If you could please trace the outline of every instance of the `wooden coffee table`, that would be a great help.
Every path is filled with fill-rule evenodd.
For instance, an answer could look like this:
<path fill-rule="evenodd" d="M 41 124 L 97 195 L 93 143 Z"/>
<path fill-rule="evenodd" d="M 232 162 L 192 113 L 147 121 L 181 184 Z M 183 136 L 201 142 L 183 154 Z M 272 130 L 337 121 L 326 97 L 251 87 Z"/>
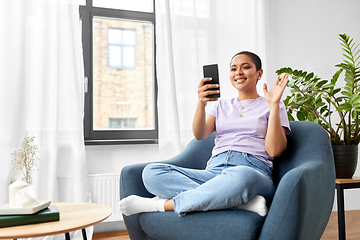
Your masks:
<path fill-rule="evenodd" d="M 60 215 L 60 220 L 58 221 L 11 227 L 4 228 L 0 228 L 0 239 L 12 239 L 23 238 L 38 237 L 65 233 L 66 240 L 70 239 L 69 232 L 82 229 L 83 239 L 87 240 L 85 228 L 94 225 L 103 221 L 111 215 L 112 211 L 110 207 L 103 205 L 93 203 L 75 202 L 71 203 L 67 202 L 60 202 L 56 203 L 51 203 L 59 209 Z"/>

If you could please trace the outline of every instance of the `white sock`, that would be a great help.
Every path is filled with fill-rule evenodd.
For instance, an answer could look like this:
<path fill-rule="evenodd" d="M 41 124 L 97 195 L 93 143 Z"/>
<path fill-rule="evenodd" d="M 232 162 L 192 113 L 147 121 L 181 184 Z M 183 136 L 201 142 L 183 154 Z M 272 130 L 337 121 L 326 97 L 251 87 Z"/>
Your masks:
<path fill-rule="evenodd" d="M 241 204 L 236 207 L 238 209 L 248 210 L 259 214 L 260 216 L 264 216 L 267 214 L 268 210 L 266 205 L 266 201 L 264 197 L 259 195 L 258 195 L 248 202 L 244 204 Z"/>
<path fill-rule="evenodd" d="M 119 202 L 119 206 L 121 211 L 124 215 L 128 216 L 139 213 L 146 212 L 163 212 L 165 211 L 164 207 L 165 199 L 162 199 L 158 197 L 150 198 L 146 198 L 134 195 L 132 195 L 123 199 Z"/>

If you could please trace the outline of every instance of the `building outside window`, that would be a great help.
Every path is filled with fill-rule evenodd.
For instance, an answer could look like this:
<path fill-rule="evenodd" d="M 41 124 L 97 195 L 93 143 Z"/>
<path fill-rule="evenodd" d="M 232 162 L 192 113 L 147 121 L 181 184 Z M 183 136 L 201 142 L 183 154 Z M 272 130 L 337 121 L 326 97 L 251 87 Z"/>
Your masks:
<path fill-rule="evenodd" d="M 127 119 L 117 118 L 110 118 L 109 121 L 110 128 L 117 128 L 121 129 L 126 128 L 136 128 L 136 119 L 126 118 Z"/>
<path fill-rule="evenodd" d="M 121 69 L 130 68 L 134 69 L 136 62 L 135 56 L 136 58 L 136 30 L 124 29 L 112 28 L 108 28 L 108 64 L 110 68 L 114 68 Z"/>

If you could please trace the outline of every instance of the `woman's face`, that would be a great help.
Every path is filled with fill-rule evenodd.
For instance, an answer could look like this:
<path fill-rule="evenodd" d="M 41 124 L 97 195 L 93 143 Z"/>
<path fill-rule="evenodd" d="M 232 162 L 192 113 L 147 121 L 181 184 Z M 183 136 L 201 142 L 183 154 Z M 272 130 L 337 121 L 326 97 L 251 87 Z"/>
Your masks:
<path fill-rule="evenodd" d="M 233 86 L 239 91 L 243 91 L 248 93 L 252 93 L 254 90 L 256 93 L 256 84 L 259 79 L 260 81 L 263 71 L 261 68 L 258 72 L 255 65 L 252 61 L 251 58 L 244 54 L 241 54 L 234 57 L 231 63 L 230 70 L 230 79 Z"/>

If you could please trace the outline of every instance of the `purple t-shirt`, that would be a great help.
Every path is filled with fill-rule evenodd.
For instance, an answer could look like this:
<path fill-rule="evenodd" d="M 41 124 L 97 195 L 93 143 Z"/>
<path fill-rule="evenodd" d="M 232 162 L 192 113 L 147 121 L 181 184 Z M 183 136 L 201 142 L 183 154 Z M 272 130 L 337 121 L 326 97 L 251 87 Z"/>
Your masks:
<path fill-rule="evenodd" d="M 265 150 L 265 136 L 266 136 L 270 110 L 268 103 L 264 97 L 257 97 L 259 98 L 240 101 L 235 98 L 231 99 L 219 100 L 217 104 L 208 113 L 216 118 L 216 133 L 215 146 L 212 152 L 213 157 L 221 153 L 231 150 L 250 154 L 258 158 L 266 163 L 271 169 L 273 166 L 272 159 Z M 286 134 L 289 134 L 291 131 L 284 103 L 280 101 L 280 115 L 281 125 L 286 128 Z M 242 106 L 244 109 L 240 110 Z"/>

